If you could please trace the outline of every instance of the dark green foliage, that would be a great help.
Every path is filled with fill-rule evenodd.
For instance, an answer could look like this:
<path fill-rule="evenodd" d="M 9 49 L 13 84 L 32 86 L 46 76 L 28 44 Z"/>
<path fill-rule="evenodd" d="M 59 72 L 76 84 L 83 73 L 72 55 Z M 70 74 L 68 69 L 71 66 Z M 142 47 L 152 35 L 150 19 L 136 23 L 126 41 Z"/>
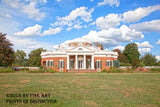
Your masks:
<path fill-rule="evenodd" d="M 115 67 L 111 67 L 107 72 L 108 73 L 122 73 L 126 71 L 123 70 Z"/>
<path fill-rule="evenodd" d="M 133 68 L 137 68 L 139 65 L 139 61 L 140 63 L 139 59 L 140 53 L 139 53 L 137 44 L 133 43 L 128 43 L 130 44 L 127 44 L 124 51 L 123 52 L 124 56 L 125 54 L 127 58 L 132 67 Z"/>
<path fill-rule="evenodd" d="M 19 70 L 24 71 L 29 71 L 29 68 L 22 68 Z"/>
<path fill-rule="evenodd" d="M 151 68 L 150 71 L 156 71 L 160 72 L 160 68 Z"/>
<path fill-rule="evenodd" d="M 115 67 L 119 67 L 119 60 L 113 60 L 113 66 Z"/>
<path fill-rule="evenodd" d="M 41 70 L 32 70 L 27 72 L 30 73 L 54 73 L 59 71 L 55 71 L 52 69 L 45 69 L 47 70 L 43 69 L 39 69 Z"/>
<path fill-rule="evenodd" d="M 38 49 L 31 51 L 31 54 L 30 52 L 28 62 L 29 66 L 35 67 L 39 67 L 41 64 L 41 56 L 40 55 L 42 51 L 47 51 L 42 48 L 38 48 Z"/>
<path fill-rule="evenodd" d="M 0 69 L 0 73 L 13 73 L 16 72 L 12 69 Z"/>
<path fill-rule="evenodd" d="M 147 53 L 143 55 L 140 59 L 143 63 L 144 64 L 146 65 L 144 66 L 154 66 L 156 64 L 157 60 L 155 56 L 156 55 L 149 54 L 151 53 Z"/>
<path fill-rule="evenodd" d="M 101 71 L 102 73 L 107 71 L 105 70 L 107 69 L 105 69 Z"/>
<path fill-rule="evenodd" d="M 15 67 L 22 66 L 27 66 L 27 64 L 26 53 L 22 50 L 18 50 L 14 53 L 15 59 L 14 64 L 11 66 L 17 66 Z"/>
<path fill-rule="evenodd" d="M 14 60 L 14 52 L 12 47 L 14 45 L 11 43 L 10 42 L 6 37 L 6 34 L 4 34 L 0 33 L 0 66 L 5 67 L 10 66 Z"/>
<path fill-rule="evenodd" d="M 127 66 L 128 61 L 129 62 L 126 56 L 127 55 L 125 55 L 118 49 L 114 49 L 113 51 L 118 53 L 118 60 L 120 61 L 120 65 L 123 66 Z"/>

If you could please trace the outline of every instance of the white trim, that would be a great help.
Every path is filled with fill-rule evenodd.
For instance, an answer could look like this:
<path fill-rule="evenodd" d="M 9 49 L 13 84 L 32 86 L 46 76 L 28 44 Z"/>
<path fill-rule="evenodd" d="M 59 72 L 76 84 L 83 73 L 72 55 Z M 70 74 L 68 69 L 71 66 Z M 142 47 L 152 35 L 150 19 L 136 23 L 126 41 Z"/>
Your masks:
<path fill-rule="evenodd" d="M 70 58 L 69 57 L 71 56 L 67 55 L 67 69 L 69 69 L 69 60 Z"/>
<path fill-rule="evenodd" d="M 94 69 L 94 55 L 92 55 L 91 58 L 92 58 L 91 61 L 91 69 Z"/>
<path fill-rule="evenodd" d="M 86 69 L 86 55 L 84 55 L 84 69 Z"/>

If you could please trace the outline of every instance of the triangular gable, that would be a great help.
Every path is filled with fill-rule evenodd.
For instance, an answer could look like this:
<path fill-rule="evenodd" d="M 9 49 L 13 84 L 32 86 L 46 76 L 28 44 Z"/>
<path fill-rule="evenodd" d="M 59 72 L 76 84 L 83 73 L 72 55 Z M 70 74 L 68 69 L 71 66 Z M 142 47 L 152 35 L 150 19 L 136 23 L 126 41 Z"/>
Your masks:
<path fill-rule="evenodd" d="M 73 47 L 73 48 L 68 50 L 68 51 L 73 52 L 81 52 L 86 51 L 84 52 L 89 51 L 87 52 L 91 51 L 95 51 L 93 49 L 86 47 L 80 46 L 78 47 Z"/>

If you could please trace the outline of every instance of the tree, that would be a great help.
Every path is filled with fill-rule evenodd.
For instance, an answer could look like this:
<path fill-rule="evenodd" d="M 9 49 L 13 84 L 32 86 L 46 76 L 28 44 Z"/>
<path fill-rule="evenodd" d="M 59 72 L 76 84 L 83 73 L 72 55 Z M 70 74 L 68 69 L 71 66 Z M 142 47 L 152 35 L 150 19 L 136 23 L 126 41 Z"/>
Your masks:
<path fill-rule="evenodd" d="M 127 44 L 124 51 L 123 52 L 124 56 L 125 54 L 129 62 L 132 66 L 132 68 L 137 68 L 139 64 L 139 59 L 140 53 L 139 53 L 137 44 L 133 43 L 128 43 L 130 44 Z"/>
<path fill-rule="evenodd" d="M 38 49 L 31 51 L 31 54 L 30 52 L 28 62 L 29 66 L 41 66 L 41 56 L 40 55 L 42 51 L 47 51 L 42 49 L 44 48 L 38 48 Z"/>
<path fill-rule="evenodd" d="M 156 64 L 157 60 L 155 56 L 156 55 L 149 54 L 151 53 L 147 53 L 143 55 L 140 59 L 145 65 L 146 66 L 152 66 Z"/>
<path fill-rule="evenodd" d="M 10 42 L 7 38 L 6 40 L 6 34 L 4 34 L 0 33 L 0 66 L 2 66 L 6 67 L 11 65 L 14 60 L 14 51 L 12 47 L 14 45 L 11 43 Z"/>
<path fill-rule="evenodd" d="M 17 50 L 14 54 L 15 57 L 14 66 L 26 66 L 27 64 L 26 53 L 22 50 Z"/>
<path fill-rule="evenodd" d="M 120 61 L 120 65 L 124 66 L 125 64 L 125 67 L 128 63 L 129 62 L 126 56 L 127 55 L 124 55 L 119 49 L 115 49 L 112 51 L 117 52 L 118 52 L 118 60 Z"/>

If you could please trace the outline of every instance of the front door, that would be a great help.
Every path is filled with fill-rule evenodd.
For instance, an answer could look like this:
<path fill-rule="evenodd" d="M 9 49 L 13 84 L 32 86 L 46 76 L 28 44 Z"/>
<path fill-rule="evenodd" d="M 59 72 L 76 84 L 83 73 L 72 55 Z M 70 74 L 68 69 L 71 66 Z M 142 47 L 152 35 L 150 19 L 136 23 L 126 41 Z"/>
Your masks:
<path fill-rule="evenodd" d="M 83 67 L 83 60 L 78 60 L 78 69 L 82 69 Z"/>
<path fill-rule="evenodd" d="M 74 69 L 74 60 L 70 60 L 70 69 Z"/>

